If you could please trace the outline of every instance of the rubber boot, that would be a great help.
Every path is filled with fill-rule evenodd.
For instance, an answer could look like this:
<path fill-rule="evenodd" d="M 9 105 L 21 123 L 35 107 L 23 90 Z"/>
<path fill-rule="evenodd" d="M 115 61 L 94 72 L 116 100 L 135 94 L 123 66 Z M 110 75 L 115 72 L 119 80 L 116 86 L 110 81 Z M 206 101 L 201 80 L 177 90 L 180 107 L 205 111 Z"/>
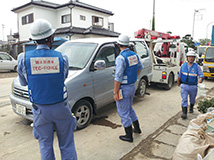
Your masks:
<path fill-rule="evenodd" d="M 140 126 L 139 125 L 139 121 L 137 120 L 133 122 L 134 129 L 134 133 L 136 133 L 140 134 L 141 132 Z"/>
<path fill-rule="evenodd" d="M 132 130 L 132 126 L 127 127 L 123 128 L 125 129 L 126 135 L 122 136 L 119 136 L 120 139 L 124 141 L 133 142 Z"/>
<path fill-rule="evenodd" d="M 183 114 L 181 116 L 182 119 L 187 119 L 187 107 L 182 107 Z"/>
<path fill-rule="evenodd" d="M 189 113 L 193 113 L 194 111 L 193 110 L 194 104 L 190 104 Z"/>

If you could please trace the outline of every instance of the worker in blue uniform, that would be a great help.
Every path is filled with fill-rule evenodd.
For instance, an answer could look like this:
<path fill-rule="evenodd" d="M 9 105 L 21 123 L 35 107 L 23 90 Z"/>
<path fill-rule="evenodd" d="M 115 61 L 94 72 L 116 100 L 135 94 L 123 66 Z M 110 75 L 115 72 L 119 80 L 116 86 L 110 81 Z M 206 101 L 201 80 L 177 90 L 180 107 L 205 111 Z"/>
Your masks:
<path fill-rule="evenodd" d="M 39 142 L 41 157 L 42 160 L 55 160 L 54 149 L 53 151 L 54 128 L 55 128 L 59 143 L 59 147 L 61 152 L 61 160 L 76 160 L 77 157 L 74 140 L 74 135 L 73 133 L 76 127 L 76 120 L 73 116 L 69 105 L 67 99 L 67 91 L 65 86 L 64 81 L 67 77 L 69 68 L 68 65 L 68 60 L 67 56 L 62 53 L 52 50 L 51 49 L 53 41 L 54 30 L 51 25 L 47 20 L 43 19 L 38 19 L 32 24 L 31 29 L 31 33 L 32 39 L 37 43 L 37 47 L 35 50 L 29 51 L 25 53 L 21 53 L 18 58 L 18 66 L 17 70 L 19 77 L 20 84 L 24 86 L 28 85 L 29 98 L 32 103 L 33 107 L 32 111 L 33 113 L 33 135 Z"/>
<path fill-rule="evenodd" d="M 178 76 L 177 83 L 179 87 L 181 87 L 182 106 L 182 110 L 183 114 L 181 116 L 182 119 L 186 119 L 187 117 L 188 99 L 188 94 L 189 96 L 190 105 L 189 109 L 189 113 L 193 113 L 193 108 L 195 103 L 195 99 L 197 95 L 197 84 L 203 82 L 204 76 L 202 71 L 200 67 L 197 63 L 194 62 L 196 57 L 196 53 L 193 51 L 189 51 L 186 55 L 187 59 L 187 63 L 186 61 L 181 67 Z"/>
<path fill-rule="evenodd" d="M 134 52 L 132 51 L 128 48 L 129 42 L 129 37 L 126 35 L 120 35 L 118 38 L 117 44 L 121 51 L 119 55 L 117 57 L 115 63 L 115 71 L 114 92 L 114 100 L 116 101 L 117 109 L 118 113 L 121 118 L 121 121 L 125 130 L 126 135 L 123 135 L 119 137 L 120 139 L 124 141 L 133 142 L 132 125 L 133 123 L 134 128 L 134 132 L 140 134 L 141 132 L 138 119 L 136 114 L 133 108 L 132 109 L 133 98 L 135 94 L 136 89 L 135 84 L 137 77 L 140 73 L 143 68 L 143 66 L 139 59 L 138 55 Z"/>

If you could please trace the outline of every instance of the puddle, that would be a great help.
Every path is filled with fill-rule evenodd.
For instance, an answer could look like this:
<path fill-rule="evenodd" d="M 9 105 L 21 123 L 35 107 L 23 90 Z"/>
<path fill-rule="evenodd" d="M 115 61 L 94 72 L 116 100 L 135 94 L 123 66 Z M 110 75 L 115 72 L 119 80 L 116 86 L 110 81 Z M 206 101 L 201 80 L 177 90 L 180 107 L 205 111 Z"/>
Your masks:
<path fill-rule="evenodd" d="M 101 116 L 103 117 L 98 117 L 92 120 L 94 121 L 90 122 L 94 125 L 99 125 L 112 128 L 113 129 L 115 129 L 119 127 L 122 127 L 122 125 L 120 125 L 113 123 L 105 118 L 108 118 L 108 116 Z"/>
<path fill-rule="evenodd" d="M 26 120 L 21 120 L 23 121 L 16 122 L 16 124 L 23 124 L 27 126 L 29 126 L 32 122 L 30 120 L 24 119 Z"/>
<path fill-rule="evenodd" d="M 5 135 L 10 134 L 10 132 L 4 132 L 4 136 L 7 136 Z"/>

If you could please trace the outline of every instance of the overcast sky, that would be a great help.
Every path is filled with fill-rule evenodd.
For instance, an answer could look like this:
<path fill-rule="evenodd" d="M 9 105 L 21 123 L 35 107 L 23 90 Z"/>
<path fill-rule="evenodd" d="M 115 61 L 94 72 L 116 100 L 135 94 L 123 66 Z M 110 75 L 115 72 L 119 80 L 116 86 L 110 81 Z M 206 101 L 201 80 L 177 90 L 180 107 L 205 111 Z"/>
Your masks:
<path fill-rule="evenodd" d="M 207 38 L 205 37 L 211 38 L 212 26 L 214 23 L 214 0 L 156 0 L 155 5 L 155 17 L 156 21 L 155 26 L 156 31 L 163 32 L 171 31 L 173 35 L 180 35 L 181 37 L 187 34 L 192 34 L 193 28 L 193 17 L 195 10 L 200 10 L 195 15 L 194 39 Z M 79 0 L 79 1 L 98 7 L 111 11 L 115 14 L 109 18 L 110 22 L 113 22 L 115 26 L 115 31 L 121 33 L 128 34 L 129 36 L 133 36 L 134 32 L 142 28 L 151 29 L 151 24 L 153 13 L 153 0 Z M 6 41 L 6 35 L 11 33 L 17 32 L 17 19 L 16 14 L 11 11 L 11 9 L 18 7 L 31 1 L 32 0 L 7 0 L 1 4 L 0 9 L 0 40 L 3 40 L 3 34 Z M 45 0 L 47 1 L 56 3 L 63 4 L 70 0 Z M 4 25 L 4 29 L 2 28 L 2 24 Z"/>

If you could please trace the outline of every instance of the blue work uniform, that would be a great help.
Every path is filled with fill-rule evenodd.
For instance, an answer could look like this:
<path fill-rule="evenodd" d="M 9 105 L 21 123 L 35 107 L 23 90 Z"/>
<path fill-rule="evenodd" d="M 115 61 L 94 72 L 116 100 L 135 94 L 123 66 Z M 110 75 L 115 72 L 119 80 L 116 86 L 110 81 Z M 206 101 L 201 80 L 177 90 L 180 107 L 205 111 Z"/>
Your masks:
<path fill-rule="evenodd" d="M 195 99 L 197 95 L 197 88 L 198 78 L 203 78 L 204 76 L 202 71 L 199 65 L 195 63 L 193 63 L 190 67 L 186 61 L 181 67 L 178 76 L 181 81 L 181 91 L 180 91 L 182 99 L 182 107 L 188 107 L 188 96 L 189 94 L 189 98 L 190 104 L 195 104 Z"/>
<path fill-rule="evenodd" d="M 121 122 L 123 125 L 123 127 L 127 127 L 131 126 L 134 121 L 138 120 L 137 116 L 133 108 L 132 109 L 133 99 L 136 89 L 135 83 L 137 79 L 137 71 L 143 69 L 143 66 L 138 57 L 137 54 L 127 48 L 121 51 L 121 52 L 116 59 L 115 64 L 116 69 L 115 70 L 115 81 L 119 82 L 121 83 L 120 88 L 120 90 L 122 93 L 123 98 L 118 101 L 116 101 L 118 115 L 121 117 Z M 133 61 L 132 58 L 135 57 Z M 130 61 L 129 61 L 131 58 L 131 64 Z"/>
<path fill-rule="evenodd" d="M 59 143 L 59 147 L 61 152 L 61 160 L 76 160 L 77 156 L 75 146 L 73 133 L 76 127 L 76 120 L 73 116 L 69 105 L 66 99 L 66 90 L 64 87 L 64 81 L 67 77 L 69 68 L 68 64 L 68 60 L 67 56 L 62 53 L 57 52 L 49 49 L 48 45 L 38 45 L 36 50 L 20 54 L 18 58 L 18 66 L 17 70 L 19 77 L 20 84 L 24 86 L 31 84 L 31 87 L 29 91 L 29 97 L 34 106 L 32 110 L 33 114 L 33 134 L 36 139 L 38 139 L 40 147 L 41 157 L 42 160 L 55 160 L 55 157 L 53 149 L 54 131 L 54 126 L 55 128 Z M 42 93 L 43 97 L 39 96 L 39 92 L 46 92 L 51 91 L 50 95 L 53 95 L 59 88 L 63 88 L 58 99 L 56 100 L 52 98 L 48 95 L 46 96 Z M 58 84 L 58 82 L 53 83 L 54 81 L 53 76 L 63 84 Z M 49 104 L 46 104 L 45 97 L 50 97 L 47 99 Z M 55 85 L 47 85 L 48 81 Z M 38 57 L 34 54 L 38 53 Z M 42 83 L 46 84 L 45 87 Z M 31 56 L 25 56 L 29 54 Z M 59 62 L 58 64 L 54 62 Z M 53 56 L 51 57 L 51 53 Z M 59 85 L 61 86 L 54 86 Z"/>

